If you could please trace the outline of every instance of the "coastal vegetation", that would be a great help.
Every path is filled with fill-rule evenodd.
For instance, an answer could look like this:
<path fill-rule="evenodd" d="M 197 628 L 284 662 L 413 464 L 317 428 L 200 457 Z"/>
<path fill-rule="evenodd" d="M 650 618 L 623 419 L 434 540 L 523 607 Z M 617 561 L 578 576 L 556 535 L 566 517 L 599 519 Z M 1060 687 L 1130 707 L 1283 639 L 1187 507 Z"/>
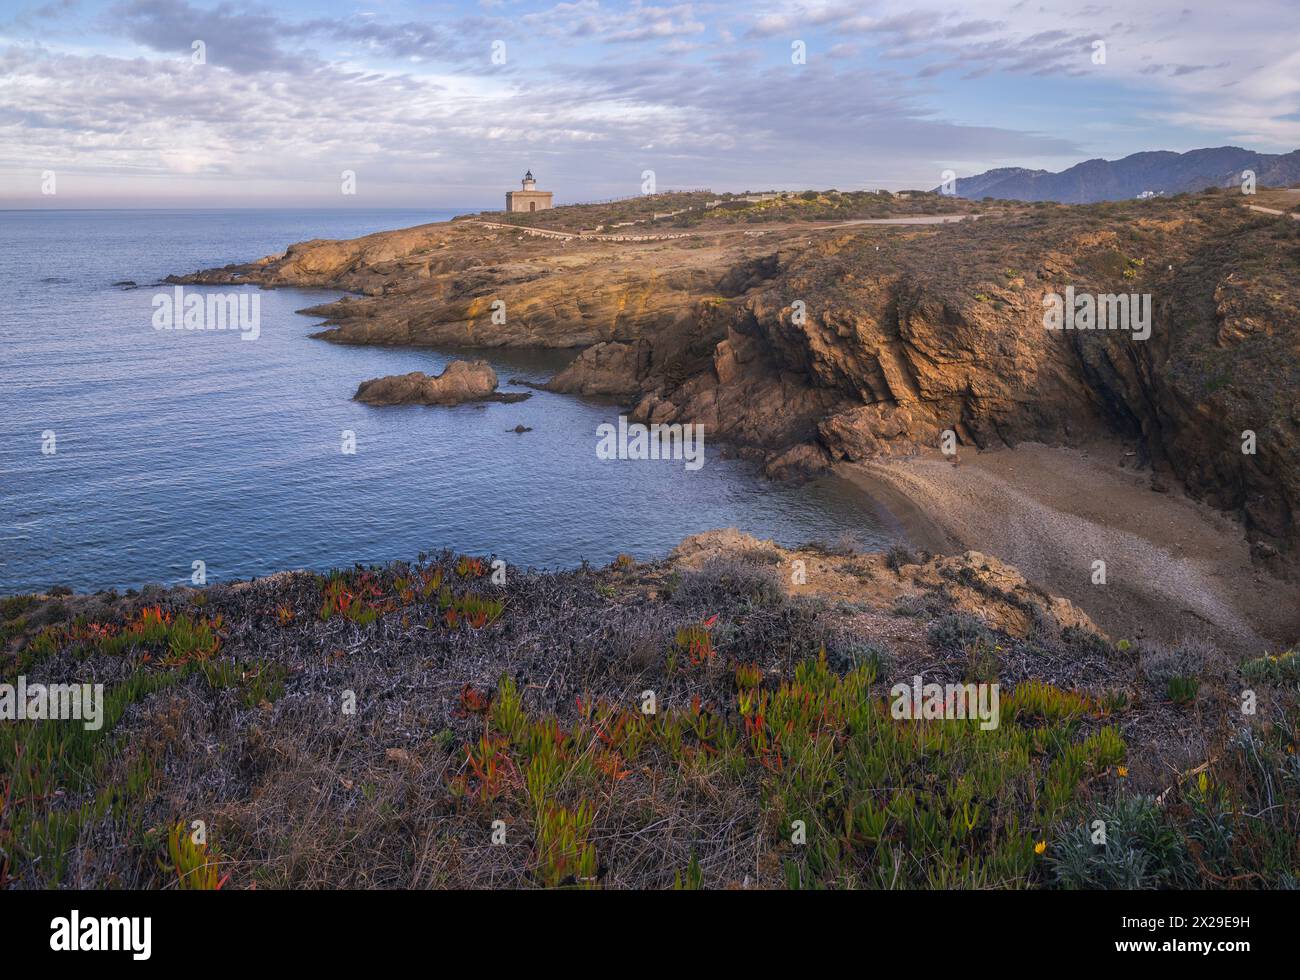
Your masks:
<path fill-rule="evenodd" d="M 116 596 L 21 596 L 4 600 L 3 682 L 93 678 L 105 686 L 105 723 L 95 732 L 69 721 L 0 721 L 0 879 L 6 887 L 254 888 L 258 887 L 826 888 L 1294 887 L 1300 884 L 1300 721 L 1293 650 L 1235 664 L 1194 638 L 1169 649 L 1111 641 L 1080 616 L 983 556 L 869 555 L 702 537 L 665 562 L 641 564 L 625 556 L 607 568 L 493 576 L 491 558 L 444 554 L 411 563 Z M 1002 684 L 1000 724 L 986 731 L 976 719 L 900 720 L 890 712 L 890 685 L 911 675 Z M 805 561 L 813 588 L 790 588 L 786 568 Z M 1248 687 L 1255 712 L 1240 707 Z"/>
<path fill-rule="evenodd" d="M 670 192 L 596 203 L 564 206 L 537 212 L 483 212 L 473 217 L 524 227 L 573 232 L 583 231 L 613 234 L 692 228 L 704 230 L 727 225 L 801 221 L 833 221 L 944 214 L 976 214 L 996 210 L 998 202 L 969 200 L 921 190 L 892 193 L 885 191 L 842 191 L 832 189 L 797 193 L 769 191 L 715 194 L 709 191 Z M 1024 207 L 1016 202 L 1003 202 L 1008 207 Z"/>
<path fill-rule="evenodd" d="M 581 348 L 544 389 L 620 400 L 634 422 L 700 424 L 778 477 L 867 473 L 900 457 L 893 485 L 976 511 L 1008 483 L 983 451 L 1014 448 L 1019 469 L 1087 474 L 995 514 L 1036 579 L 1066 582 L 1054 597 L 999 560 L 976 552 L 936 557 L 913 542 L 876 555 L 838 546 L 786 550 L 730 532 L 687 539 L 667 562 L 488 576 L 491 559 L 461 556 L 145 596 L 16 598 L 6 629 L 6 668 L 55 678 L 72 666 L 112 680 L 120 706 L 102 735 L 71 735 L 79 770 L 51 761 L 25 778 L 1 825 L 11 884 L 105 883 L 162 887 L 196 869 L 194 852 L 158 856 L 172 829 L 201 820 L 224 887 L 866 888 L 1290 888 L 1300 885 L 1300 674 L 1288 601 L 1300 498 L 1295 414 L 1299 224 L 1215 191 L 1081 206 L 816 190 L 792 195 L 665 195 L 548 210 L 498 226 L 492 214 L 342 242 L 307 242 L 259 262 L 200 273 L 183 281 L 333 286 L 361 295 L 308 311 L 329 318 L 320 338 L 340 344 Z M 1045 330 L 1045 295 L 1145 296 L 1149 331 Z M 895 712 L 896 690 L 1000 689 L 1000 717 Z M 1243 568 L 1273 610 L 1242 618 L 1244 584 L 1221 573 Z M 1107 470 L 1064 453 L 1100 444 L 1122 458 Z M 102 796 L 137 771 L 149 776 L 138 801 Z M 1151 505 L 1177 485 L 1209 510 Z M 1138 632 L 1109 636 L 1072 599 Z M 18 756 L 55 760 L 30 727 Z M 1195 558 L 1227 549 L 1241 562 L 1200 567 Z M 976 541 L 997 537 L 978 513 Z M 1107 594 L 1103 545 L 1118 587 Z"/>

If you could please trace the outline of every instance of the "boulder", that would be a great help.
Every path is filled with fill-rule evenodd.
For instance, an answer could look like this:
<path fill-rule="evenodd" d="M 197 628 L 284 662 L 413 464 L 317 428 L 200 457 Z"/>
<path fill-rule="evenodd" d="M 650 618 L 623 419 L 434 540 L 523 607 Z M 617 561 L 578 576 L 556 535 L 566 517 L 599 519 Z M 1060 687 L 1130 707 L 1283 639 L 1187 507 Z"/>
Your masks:
<path fill-rule="evenodd" d="M 373 379 L 363 382 L 356 391 L 353 399 L 375 406 L 410 404 L 437 405 L 455 405 L 473 401 L 486 401 L 517 402 L 530 397 L 528 393 L 500 393 L 496 391 L 498 380 L 494 371 L 486 361 L 478 360 L 472 362 L 453 360 L 440 375 L 430 377 L 422 371 Z"/>
<path fill-rule="evenodd" d="M 598 343 L 586 349 L 568 366 L 543 387 L 549 391 L 590 396 L 629 396 L 639 392 L 639 378 L 645 365 L 646 357 L 646 345 L 615 342 Z"/>

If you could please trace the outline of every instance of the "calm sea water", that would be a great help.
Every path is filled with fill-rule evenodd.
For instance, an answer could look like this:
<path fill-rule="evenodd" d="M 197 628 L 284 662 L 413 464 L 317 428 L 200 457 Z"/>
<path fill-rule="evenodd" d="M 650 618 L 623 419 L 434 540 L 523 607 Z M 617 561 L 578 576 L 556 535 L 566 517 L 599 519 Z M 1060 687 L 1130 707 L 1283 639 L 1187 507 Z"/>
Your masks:
<path fill-rule="evenodd" d="M 513 405 L 372 408 L 350 401 L 359 381 L 385 374 L 440 371 L 456 352 L 341 347 L 308 338 L 319 322 L 293 311 L 337 297 L 332 291 L 261 291 L 261 336 L 254 342 L 226 332 L 155 331 L 152 326 L 154 285 L 165 275 L 253 259 L 304 239 L 347 237 L 450 218 L 448 211 L 0 211 L 0 261 L 7 293 L 0 305 L 0 594 L 65 584 L 80 590 L 189 582 L 193 561 L 205 561 L 209 582 L 245 578 L 288 568 L 315 568 L 412 558 L 447 547 L 542 568 L 607 562 L 622 551 L 643 558 L 661 557 L 689 533 L 730 525 L 788 545 L 852 535 L 869 548 L 895 539 L 897 532 L 844 484 L 832 479 L 796 488 L 763 480 L 748 462 L 721 459 L 712 445 L 704 468 L 689 473 L 680 462 L 598 460 L 595 427 L 617 418 L 618 407 L 544 392 Z M 573 354 L 485 351 L 501 378 L 546 379 Z M 356 433 L 356 455 L 341 453 L 342 430 Z M 43 452 L 51 432 L 55 453 Z"/>

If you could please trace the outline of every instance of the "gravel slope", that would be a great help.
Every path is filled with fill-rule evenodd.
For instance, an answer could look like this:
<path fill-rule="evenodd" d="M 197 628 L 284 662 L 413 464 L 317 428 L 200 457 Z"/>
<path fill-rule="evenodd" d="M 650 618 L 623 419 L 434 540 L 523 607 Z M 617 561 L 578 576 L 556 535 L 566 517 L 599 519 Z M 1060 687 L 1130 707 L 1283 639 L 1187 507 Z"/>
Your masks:
<path fill-rule="evenodd" d="M 960 454 L 958 464 L 937 454 L 904 460 L 846 465 L 843 473 L 895 512 L 919 544 L 934 550 L 978 549 L 1016 565 L 1031 582 L 1074 601 L 1115 638 L 1169 640 L 1204 633 L 1225 649 L 1244 655 L 1272 651 L 1300 637 L 1300 590 L 1254 565 L 1239 523 L 1188 498 L 1176 486 L 1166 493 L 1152 492 L 1149 474 L 1118 465 L 1129 458 L 1119 443 L 1101 443 L 1082 451 L 1027 444 L 1012 450 Z M 1107 584 L 1092 585 L 1092 562 L 1105 560 Z"/>

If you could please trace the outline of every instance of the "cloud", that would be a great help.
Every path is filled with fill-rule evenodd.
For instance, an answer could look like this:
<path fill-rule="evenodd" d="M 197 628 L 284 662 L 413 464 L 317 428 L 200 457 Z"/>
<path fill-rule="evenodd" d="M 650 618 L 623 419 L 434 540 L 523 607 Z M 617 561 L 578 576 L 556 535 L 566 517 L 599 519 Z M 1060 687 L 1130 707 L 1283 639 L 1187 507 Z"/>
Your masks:
<path fill-rule="evenodd" d="M 1300 145 L 1300 62 L 1280 24 L 1285 0 L 1246 0 L 1230 32 L 1219 15 L 1188 13 L 1168 0 L 1112 9 L 1097 4 L 1070 12 L 991 0 L 968 0 L 960 9 L 926 0 L 880 0 L 867 11 L 858 3 L 762 0 L 753 8 L 711 3 L 601 3 L 596 0 L 446 7 L 429 19 L 393 19 L 385 6 L 351 16 L 294 15 L 293 8 L 189 0 L 91 0 L 70 19 L 61 0 L 50 0 L 0 43 L 0 177 L 54 168 L 99 186 L 142 195 L 198 186 L 274 201 L 291 187 L 334 201 L 341 169 L 356 169 L 362 191 L 396 202 L 478 203 L 530 166 L 568 200 L 637 192 L 641 169 L 656 169 L 661 187 L 933 186 L 945 167 L 964 172 L 1001 165 L 1064 166 L 1098 153 L 1097 139 L 1122 152 L 1237 142 L 1272 150 Z M 789 40 L 807 42 L 808 64 L 791 65 Z M 491 45 L 508 40 L 506 64 L 491 63 Z M 205 41 L 207 64 L 190 64 L 194 40 Z M 1092 41 L 1106 41 L 1106 64 L 1093 64 Z"/>
<path fill-rule="evenodd" d="M 239 72 L 302 72 L 323 63 L 308 45 L 326 40 L 354 46 L 360 51 L 385 58 L 452 61 L 486 57 L 487 45 L 471 51 L 463 42 L 464 32 L 451 27 L 419 22 L 383 23 L 366 16 L 348 19 L 318 18 L 297 22 L 285 20 L 264 9 L 237 7 L 224 2 L 211 9 L 203 9 L 183 0 L 128 0 L 111 8 L 114 27 L 132 40 L 160 52 L 190 54 L 194 40 L 205 42 L 208 63 Z"/>
<path fill-rule="evenodd" d="M 81 5 L 81 0 L 50 0 L 40 5 L 16 11 L 9 22 L 0 21 L 0 32 L 29 30 L 48 22 L 58 21 L 77 11 Z"/>
<path fill-rule="evenodd" d="M 236 9 L 224 3 L 209 11 L 197 8 L 182 0 L 131 0 L 113 7 L 111 14 L 119 30 L 133 41 L 159 52 L 181 54 L 189 58 L 195 40 L 205 44 L 210 63 L 241 72 L 272 71 L 301 71 L 310 64 L 301 54 L 283 51 L 275 40 L 286 33 L 284 25 L 270 13 Z"/>

